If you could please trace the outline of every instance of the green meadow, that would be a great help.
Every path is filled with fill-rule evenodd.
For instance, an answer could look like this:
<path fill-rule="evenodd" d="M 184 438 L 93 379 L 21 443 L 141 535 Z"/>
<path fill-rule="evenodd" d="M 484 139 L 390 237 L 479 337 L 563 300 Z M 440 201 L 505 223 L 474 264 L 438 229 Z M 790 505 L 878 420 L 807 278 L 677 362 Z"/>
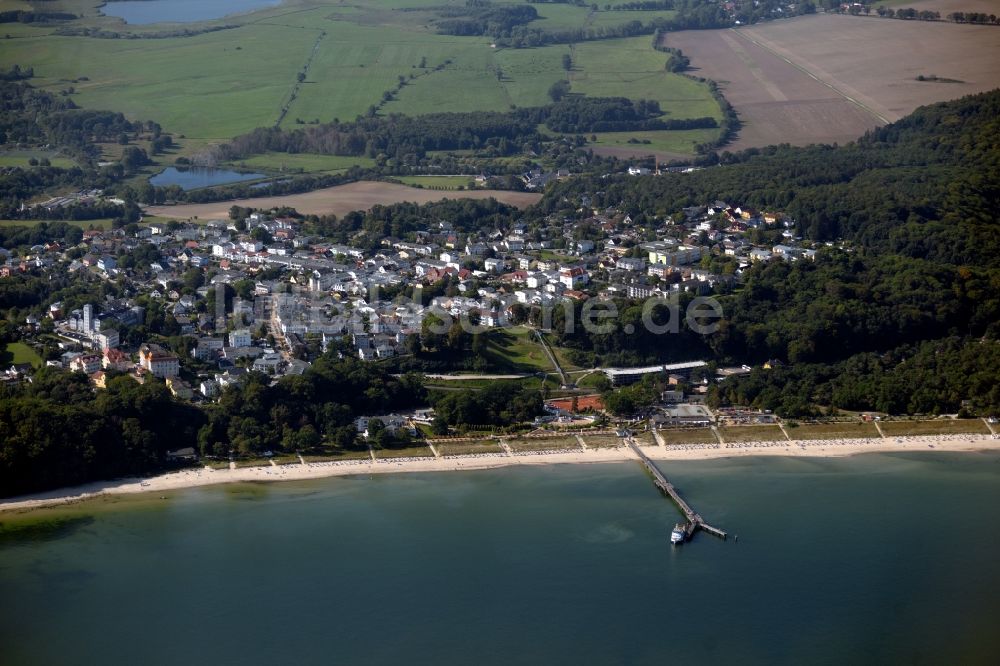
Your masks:
<path fill-rule="evenodd" d="M 0 219 L 0 227 L 12 227 L 16 226 L 33 227 L 43 223 L 50 224 L 63 222 L 71 226 L 75 226 L 85 230 L 92 229 L 98 229 L 107 230 L 112 228 L 112 218 L 101 218 L 90 220 L 16 220 Z"/>
<path fill-rule="evenodd" d="M 7 23 L 0 28 L 0 67 L 34 67 L 32 85 L 68 94 L 80 107 L 120 111 L 133 119 L 154 120 L 181 139 L 184 154 L 262 126 L 298 127 L 297 122 L 349 120 L 377 105 L 380 113 L 420 114 L 447 111 L 486 111 L 547 104 L 550 85 L 568 77 L 573 93 L 594 96 L 618 96 L 659 100 L 666 119 L 721 115 L 706 86 L 663 69 L 667 55 L 652 50 L 649 36 L 522 49 L 494 48 L 489 37 L 463 37 L 435 34 L 433 7 L 464 2 L 435 0 L 381 0 L 355 4 L 318 0 L 291 0 L 277 7 L 220 22 L 238 27 L 187 36 L 134 39 L 115 39 L 56 35 L 57 25 Z M 574 5 L 534 4 L 541 17 L 532 27 L 561 28 L 619 24 L 633 20 L 648 20 L 665 12 L 595 11 Z M 84 16 L 68 25 L 145 34 L 178 29 L 178 24 L 131 27 L 97 13 L 93 0 L 53 0 L 51 7 Z M 313 156 L 282 156 L 247 159 L 247 167 L 334 171 L 349 167 L 343 163 L 322 164 Z M 684 153 L 713 133 L 705 130 L 698 133 L 654 132 L 655 149 Z M 613 146 L 629 140 L 627 136 L 602 135 L 599 142 Z M 17 0 L 0 0 L 0 9 L 23 8 Z M 563 70 L 563 55 L 572 54 L 572 71 Z M 221 24 L 183 24 L 185 30 Z"/>
<path fill-rule="evenodd" d="M 36 151 L 26 150 L 14 150 L 8 151 L 0 152 L 0 167 L 29 167 L 31 159 L 41 160 L 42 159 L 48 159 L 51 166 L 57 167 L 68 168 L 75 166 L 75 162 L 69 158 L 50 151 L 40 150 Z"/>
<path fill-rule="evenodd" d="M 474 184 L 474 177 L 460 176 L 400 176 L 395 178 L 406 185 L 417 186 L 432 189 L 442 189 L 455 190 L 461 187 L 469 187 Z"/>
<path fill-rule="evenodd" d="M 637 155 L 660 153 L 693 153 L 696 145 L 714 139 L 718 134 L 718 130 L 712 129 L 695 129 L 691 130 L 637 132 L 615 132 L 599 133 L 595 135 L 597 140 L 590 143 L 596 147 L 603 147 L 626 148 L 634 151 Z"/>
<path fill-rule="evenodd" d="M 36 368 L 42 365 L 42 359 L 33 348 L 22 342 L 8 343 L 5 348 L 0 352 L 0 367 L 10 364 L 17 364 L 30 363 Z"/>
<path fill-rule="evenodd" d="M 375 164 L 373 158 L 331 155 L 276 153 L 266 153 L 235 161 L 231 165 L 249 170 L 262 169 L 270 169 L 292 173 L 299 172 L 315 172 L 332 173 L 345 171 L 353 166 L 365 168 L 371 167 Z"/>

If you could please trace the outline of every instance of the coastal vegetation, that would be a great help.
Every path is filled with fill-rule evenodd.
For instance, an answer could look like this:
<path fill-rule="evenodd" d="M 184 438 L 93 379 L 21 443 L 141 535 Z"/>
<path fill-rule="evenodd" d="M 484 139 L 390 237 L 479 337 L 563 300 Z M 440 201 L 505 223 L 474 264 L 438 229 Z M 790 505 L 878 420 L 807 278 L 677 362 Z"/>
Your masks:
<path fill-rule="evenodd" d="M 145 474 L 167 468 L 166 452 L 193 440 L 204 417 L 196 407 L 175 401 L 164 385 L 154 382 L 139 384 L 126 376 L 110 380 L 106 390 L 95 396 L 85 375 L 43 369 L 35 374 L 35 380 L 28 386 L 0 396 L 0 486 L 5 496 L 76 484 L 94 480 Z"/>

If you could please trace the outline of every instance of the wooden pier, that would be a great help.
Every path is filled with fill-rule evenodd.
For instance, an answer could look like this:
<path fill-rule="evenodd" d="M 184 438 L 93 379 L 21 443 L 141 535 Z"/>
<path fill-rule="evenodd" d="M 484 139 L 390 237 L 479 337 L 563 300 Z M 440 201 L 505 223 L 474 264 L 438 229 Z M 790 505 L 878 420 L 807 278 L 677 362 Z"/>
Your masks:
<path fill-rule="evenodd" d="M 723 530 L 708 524 L 703 519 L 681 496 L 675 487 L 642 451 L 632 437 L 627 437 L 625 441 L 654 479 L 654 484 L 673 501 L 684 515 L 687 522 L 685 530 L 686 539 L 691 539 L 695 531 L 702 530 L 723 540 L 727 539 L 727 533 Z"/>

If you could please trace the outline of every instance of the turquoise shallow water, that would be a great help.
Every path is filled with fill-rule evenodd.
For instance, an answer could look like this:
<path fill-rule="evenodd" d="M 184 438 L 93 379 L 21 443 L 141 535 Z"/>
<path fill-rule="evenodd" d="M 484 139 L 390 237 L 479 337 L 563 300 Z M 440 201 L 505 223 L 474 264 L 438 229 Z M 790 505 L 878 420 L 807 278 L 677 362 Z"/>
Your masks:
<path fill-rule="evenodd" d="M 993 663 L 1000 650 L 1000 573 L 995 569 L 1000 533 L 1000 456 L 981 454 L 866 455 L 838 460 L 764 458 L 663 464 L 664 469 L 700 513 L 740 538 L 724 542 L 703 535 L 681 548 L 671 548 L 667 536 L 678 515 L 637 465 L 563 466 L 445 474 L 399 475 L 190 490 L 156 507 L 109 511 L 57 532 L 32 531 L 0 541 L 0 650 L 5 664 L 539 663 L 644 664 L 716 662 L 761 663 Z"/>

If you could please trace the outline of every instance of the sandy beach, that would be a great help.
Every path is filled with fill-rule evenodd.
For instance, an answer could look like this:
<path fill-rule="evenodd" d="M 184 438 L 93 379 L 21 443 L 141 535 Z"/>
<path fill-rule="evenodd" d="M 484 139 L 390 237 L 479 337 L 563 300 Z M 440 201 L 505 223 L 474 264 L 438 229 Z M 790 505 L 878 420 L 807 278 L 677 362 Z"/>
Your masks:
<path fill-rule="evenodd" d="M 136 478 L 93 483 L 36 494 L 0 500 L 0 511 L 23 510 L 78 502 L 102 496 L 162 492 L 224 483 L 289 481 L 366 474 L 466 471 L 525 465 L 582 464 L 637 461 L 637 457 L 627 446 L 613 448 L 528 452 L 509 455 L 502 453 L 479 454 L 438 458 L 410 458 L 306 463 L 214 470 L 206 467 L 188 469 L 143 479 Z M 755 456 L 834 457 L 876 452 L 933 452 L 1000 451 L 1000 440 L 992 436 L 964 434 L 872 439 L 844 439 L 698 444 L 641 447 L 645 454 L 655 461 L 692 460 Z"/>

